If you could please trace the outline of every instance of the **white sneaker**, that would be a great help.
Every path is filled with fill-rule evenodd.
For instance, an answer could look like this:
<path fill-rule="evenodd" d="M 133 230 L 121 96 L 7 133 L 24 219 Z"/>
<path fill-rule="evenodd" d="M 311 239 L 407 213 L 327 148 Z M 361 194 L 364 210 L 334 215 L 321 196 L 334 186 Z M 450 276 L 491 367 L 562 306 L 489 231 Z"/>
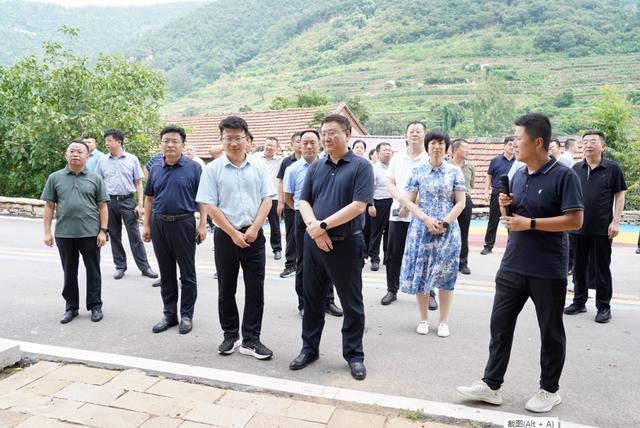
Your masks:
<path fill-rule="evenodd" d="M 427 335 L 429 332 L 429 326 L 428 321 L 420 321 L 416 329 L 417 333 L 423 335 Z"/>
<path fill-rule="evenodd" d="M 462 386 L 455 388 L 459 393 L 465 397 L 472 400 L 481 401 L 491 404 L 498 405 L 502 405 L 503 400 L 499 390 L 492 390 L 483 380 L 474 382 L 470 387 Z"/>
<path fill-rule="evenodd" d="M 438 327 L 437 334 L 440 337 L 448 337 L 450 334 L 449 328 L 447 324 L 440 323 Z"/>
<path fill-rule="evenodd" d="M 540 389 L 532 398 L 528 400 L 524 408 L 532 412 L 541 413 L 549 412 L 552 408 L 561 403 L 561 398 L 558 393 L 551 393 L 545 390 Z"/>

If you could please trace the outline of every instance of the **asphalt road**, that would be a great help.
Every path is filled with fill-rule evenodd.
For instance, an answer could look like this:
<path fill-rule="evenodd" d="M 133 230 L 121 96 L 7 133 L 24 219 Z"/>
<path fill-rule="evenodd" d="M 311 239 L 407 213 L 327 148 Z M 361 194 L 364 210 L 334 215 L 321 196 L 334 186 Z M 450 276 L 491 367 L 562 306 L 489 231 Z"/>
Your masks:
<path fill-rule="evenodd" d="M 463 401 L 454 388 L 481 378 L 488 353 L 489 319 L 493 295 L 493 279 L 502 254 L 499 248 L 487 256 L 479 255 L 480 236 L 473 236 L 470 261 L 473 275 L 460 277 L 450 318 L 451 337 L 442 339 L 433 334 L 421 337 L 414 332 L 418 316 L 414 298 L 404 295 L 389 307 L 380 306 L 379 301 L 385 291 L 384 274 L 364 270 L 366 318 L 365 348 L 368 377 L 363 383 L 353 380 L 341 355 L 340 319 L 328 316 L 323 337 L 320 360 L 302 371 L 290 372 L 287 363 L 297 355 L 301 345 L 301 321 L 297 313 L 293 279 L 279 279 L 284 262 L 268 257 L 262 341 L 274 351 L 274 360 L 263 362 L 237 353 L 228 357 L 220 357 L 215 350 L 222 339 L 217 313 L 217 283 L 213 278 L 212 238 L 198 248 L 197 258 L 199 291 L 192 334 L 181 336 L 175 328 L 162 334 L 151 334 L 151 327 L 163 315 L 159 289 L 151 287 L 152 280 L 142 277 L 131 260 L 129 269 L 122 281 L 112 279 L 113 266 L 109 246 L 102 251 L 104 321 L 92 324 L 86 311 L 70 324 L 62 325 L 57 322 L 65 307 L 61 296 L 62 272 L 56 249 L 42 245 L 42 221 L 0 217 L 0 337 L 60 346 L 115 353 L 257 374 L 291 380 L 453 403 L 475 404 Z M 588 313 L 566 318 L 567 357 L 559 390 L 564 402 L 549 414 L 569 421 L 603 427 L 640 427 L 640 343 L 638 339 L 640 323 L 640 258 L 630 246 L 615 246 L 613 257 L 614 294 L 613 319 L 608 325 L 595 324 L 595 305 L 590 300 Z M 538 389 L 539 365 L 539 334 L 533 306 L 529 301 L 519 319 L 509 368 L 503 388 L 505 403 L 499 410 L 523 414 L 525 401 Z M 243 301 L 243 288 L 240 284 L 238 295 L 240 308 Z M 146 246 L 155 267 L 152 246 Z M 81 302 L 84 297 L 84 283 L 81 279 Z"/>

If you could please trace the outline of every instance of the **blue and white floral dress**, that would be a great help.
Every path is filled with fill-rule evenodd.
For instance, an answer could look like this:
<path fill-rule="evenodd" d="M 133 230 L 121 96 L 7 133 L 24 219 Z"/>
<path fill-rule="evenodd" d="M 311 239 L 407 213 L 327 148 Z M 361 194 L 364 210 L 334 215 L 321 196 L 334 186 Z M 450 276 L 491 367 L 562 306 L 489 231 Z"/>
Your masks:
<path fill-rule="evenodd" d="M 456 219 L 442 235 L 432 235 L 423 222 L 413 216 L 409 226 L 400 275 L 400 288 L 402 292 L 410 294 L 425 294 L 434 288 L 453 291 L 457 277 L 461 244 L 461 232 Z M 418 207 L 428 216 L 441 220 L 449 213 L 455 204 L 455 191 L 464 191 L 466 186 L 461 168 L 444 161 L 439 167 L 433 167 L 429 162 L 414 169 L 406 187 L 409 192 L 418 192 Z"/>

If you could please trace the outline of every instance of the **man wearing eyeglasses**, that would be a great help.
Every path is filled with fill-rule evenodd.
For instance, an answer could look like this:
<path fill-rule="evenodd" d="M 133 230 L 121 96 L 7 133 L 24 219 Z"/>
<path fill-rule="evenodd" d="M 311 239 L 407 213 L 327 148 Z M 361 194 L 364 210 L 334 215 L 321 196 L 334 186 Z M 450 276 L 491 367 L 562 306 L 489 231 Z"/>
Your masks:
<path fill-rule="evenodd" d="M 372 166 L 367 159 L 356 156 L 347 146 L 351 132 L 351 123 L 342 115 L 329 115 L 321 123 L 321 137 L 327 153 L 326 157 L 318 160 L 309 166 L 300 198 L 299 210 L 306 227 L 303 262 L 304 282 L 303 292 L 304 300 L 304 311 L 302 333 L 303 344 L 301 352 L 290 364 L 290 369 L 299 370 L 318 359 L 320 341 L 324 324 L 324 307 L 329 288 L 333 283 L 343 306 L 344 317 L 342 330 L 343 356 L 350 366 L 351 374 L 357 381 L 366 378 L 362 340 L 365 322 L 362 288 L 362 271 L 364 260 L 363 214 L 367 206 L 373 203 L 374 179 Z"/>
<path fill-rule="evenodd" d="M 196 199 L 198 203 L 205 205 L 207 212 L 217 226 L 214 233 L 215 261 L 218 277 L 218 310 L 224 338 L 218 349 L 220 355 L 229 355 L 239 348 L 240 353 L 264 360 L 272 358 L 273 352 L 260 342 L 264 301 L 265 257 L 265 239 L 262 228 L 272 206 L 272 199 L 276 192 L 271 178 L 259 160 L 247 154 L 250 140 L 248 126 L 245 120 L 236 116 L 229 116 L 219 123 L 220 138 L 224 148 L 225 155 L 208 164 L 203 171 Z M 245 287 L 245 303 L 240 336 L 240 322 L 235 296 L 240 265 L 242 269 Z"/>

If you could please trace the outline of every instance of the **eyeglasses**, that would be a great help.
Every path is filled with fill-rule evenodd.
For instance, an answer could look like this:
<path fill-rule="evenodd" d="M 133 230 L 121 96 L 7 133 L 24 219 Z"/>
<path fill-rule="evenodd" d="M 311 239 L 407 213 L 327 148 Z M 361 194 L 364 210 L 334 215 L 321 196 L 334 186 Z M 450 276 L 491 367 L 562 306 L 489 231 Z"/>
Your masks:
<path fill-rule="evenodd" d="M 223 142 L 228 144 L 233 143 L 242 143 L 246 138 L 246 136 L 242 136 L 244 137 L 237 137 L 233 138 L 225 137 L 222 139 Z"/>

